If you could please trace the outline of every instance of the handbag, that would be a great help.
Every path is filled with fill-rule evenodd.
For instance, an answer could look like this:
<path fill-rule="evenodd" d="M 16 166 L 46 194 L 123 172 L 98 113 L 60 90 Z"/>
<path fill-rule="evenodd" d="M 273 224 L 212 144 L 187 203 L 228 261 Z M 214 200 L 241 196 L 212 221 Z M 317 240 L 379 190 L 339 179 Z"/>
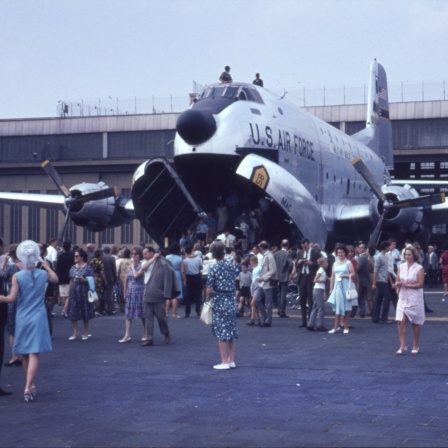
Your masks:
<path fill-rule="evenodd" d="M 349 283 L 348 288 L 346 292 L 346 299 L 349 300 L 356 300 L 358 297 L 358 295 L 355 284 L 351 281 L 351 277 L 349 277 Z"/>
<path fill-rule="evenodd" d="M 201 321 L 205 323 L 206 325 L 210 325 L 212 322 L 212 305 L 211 300 L 206 300 L 203 304 L 200 317 Z"/>
<path fill-rule="evenodd" d="M 94 303 L 94 302 L 98 301 L 98 296 L 96 292 L 94 291 L 89 290 L 88 293 L 88 300 L 90 303 Z"/>

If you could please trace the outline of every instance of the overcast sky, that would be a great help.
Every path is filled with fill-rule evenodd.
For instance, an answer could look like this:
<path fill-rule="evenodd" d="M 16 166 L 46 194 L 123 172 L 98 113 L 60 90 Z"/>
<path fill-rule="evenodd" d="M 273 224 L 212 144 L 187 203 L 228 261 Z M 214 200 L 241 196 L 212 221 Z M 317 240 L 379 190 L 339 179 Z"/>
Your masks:
<path fill-rule="evenodd" d="M 193 81 L 202 84 L 216 82 L 225 65 L 230 65 L 233 80 L 252 82 L 255 72 L 260 72 L 267 88 L 280 92 L 286 89 L 293 98 L 305 89 L 355 87 L 367 84 L 370 64 L 375 57 L 385 67 L 390 85 L 442 83 L 448 76 L 448 1 L 441 0 L 127 0 L 0 0 L 1 23 L 0 30 L 0 118 L 55 117 L 58 101 L 104 106 L 110 96 L 112 107 L 133 112 L 130 105 L 134 102 L 141 108 L 144 99 L 172 97 L 188 104 L 188 94 L 193 88 Z"/>

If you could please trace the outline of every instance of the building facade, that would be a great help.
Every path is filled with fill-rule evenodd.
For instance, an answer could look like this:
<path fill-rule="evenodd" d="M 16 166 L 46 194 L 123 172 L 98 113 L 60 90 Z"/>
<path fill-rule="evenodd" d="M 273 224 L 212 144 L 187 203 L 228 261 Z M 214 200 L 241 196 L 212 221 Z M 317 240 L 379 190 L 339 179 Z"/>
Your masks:
<path fill-rule="evenodd" d="M 132 176 L 138 166 L 149 158 L 162 156 L 172 158 L 177 113 L 162 114 L 153 114 L 10 120 L 0 120 L 0 191 L 58 194 L 57 188 L 42 170 L 40 163 L 47 159 L 51 160 L 68 187 L 83 182 L 104 182 L 110 186 L 117 186 L 123 196 L 130 197 Z M 395 179 L 438 180 L 448 180 L 448 101 L 422 101 L 418 102 L 390 103 L 390 115 L 393 129 L 394 167 L 392 174 Z M 0 204 L 0 233 L 8 244 L 28 238 L 44 242 L 57 235 L 63 223 L 64 217 L 62 212 L 35 207 Z M 97 244 L 133 245 L 151 241 L 138 221 L 95 234 L 69 223 L 66 238 L 82 246 L 90 242 Z M 310 112 L 350 135 L 354 134 L 365 127 L 366 104 L 355 105 L 319 106 L 307 108 Z M 432 224 L 432 242 L 441 247 L 445 244 L 447 231 L 445 221 L 441 220 Z M 426 188 L 415 188 L 422 194 L 448 190 L 444 187 L 427 186 Z"/>

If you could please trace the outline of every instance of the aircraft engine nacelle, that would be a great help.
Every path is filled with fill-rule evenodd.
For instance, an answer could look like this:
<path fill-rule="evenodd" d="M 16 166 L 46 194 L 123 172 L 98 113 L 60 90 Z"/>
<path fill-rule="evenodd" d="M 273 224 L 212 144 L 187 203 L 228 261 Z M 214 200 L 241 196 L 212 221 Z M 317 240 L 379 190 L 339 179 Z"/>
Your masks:
<path fill-rule="evenodd" d="M 117 208 L 117 198 L 113 197 L 97 200 L 93 200 L 83 203 L 74 202 L 74 204 L 70 206 L 71 210 L 71 217 L 74 223 L 79 226 L 84 227 L 91 231 L 103 231 L 107 226 L 118 225 L 122 223 L 117 223 L 111 224 L 116 221 L 115 216 Z M 109 188 L 103 181 L 96 184 L 90 183 L 84 183 L 73 186 L 70 190 L 74 199 L 84 196 L 86 194 Z"/>
<path fill-rule="evenodd" d="M 393 208 L 393 205 L 389 210 L 385 218 L 384 225 L 384 229 L 388 232 L 409 232 L 411 233 L 419 231 L 423 223 L 423 212 L 416 207 L 400 208 Z M 396 201 L 415 198 L 419 197 L 418 192 L 409 185 L 401 186 L 388 185 L 381 188 L 388 201 L 392 204 Z M 374 222 L 378 222 L 385 206 L 389 206 L 382 203 L 378 198 L 374 197 L 371 204 L 371 212 Z"/>

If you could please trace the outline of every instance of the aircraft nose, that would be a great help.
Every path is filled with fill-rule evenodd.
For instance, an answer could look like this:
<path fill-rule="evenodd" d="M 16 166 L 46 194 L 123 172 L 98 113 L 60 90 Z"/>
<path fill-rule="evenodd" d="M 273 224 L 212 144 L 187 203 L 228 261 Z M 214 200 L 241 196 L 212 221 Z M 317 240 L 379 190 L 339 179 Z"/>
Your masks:
<path fill-rule="evenodd" d="M 217 127 L 216 122 L 212 114 L 206 111 L 193 109 L 186 110 L 178 118 L 176 125 L 176 129 L 178 133 L 185 142 L 192 145 L 197 145 L 206 142 L 216 131 Z"/>

